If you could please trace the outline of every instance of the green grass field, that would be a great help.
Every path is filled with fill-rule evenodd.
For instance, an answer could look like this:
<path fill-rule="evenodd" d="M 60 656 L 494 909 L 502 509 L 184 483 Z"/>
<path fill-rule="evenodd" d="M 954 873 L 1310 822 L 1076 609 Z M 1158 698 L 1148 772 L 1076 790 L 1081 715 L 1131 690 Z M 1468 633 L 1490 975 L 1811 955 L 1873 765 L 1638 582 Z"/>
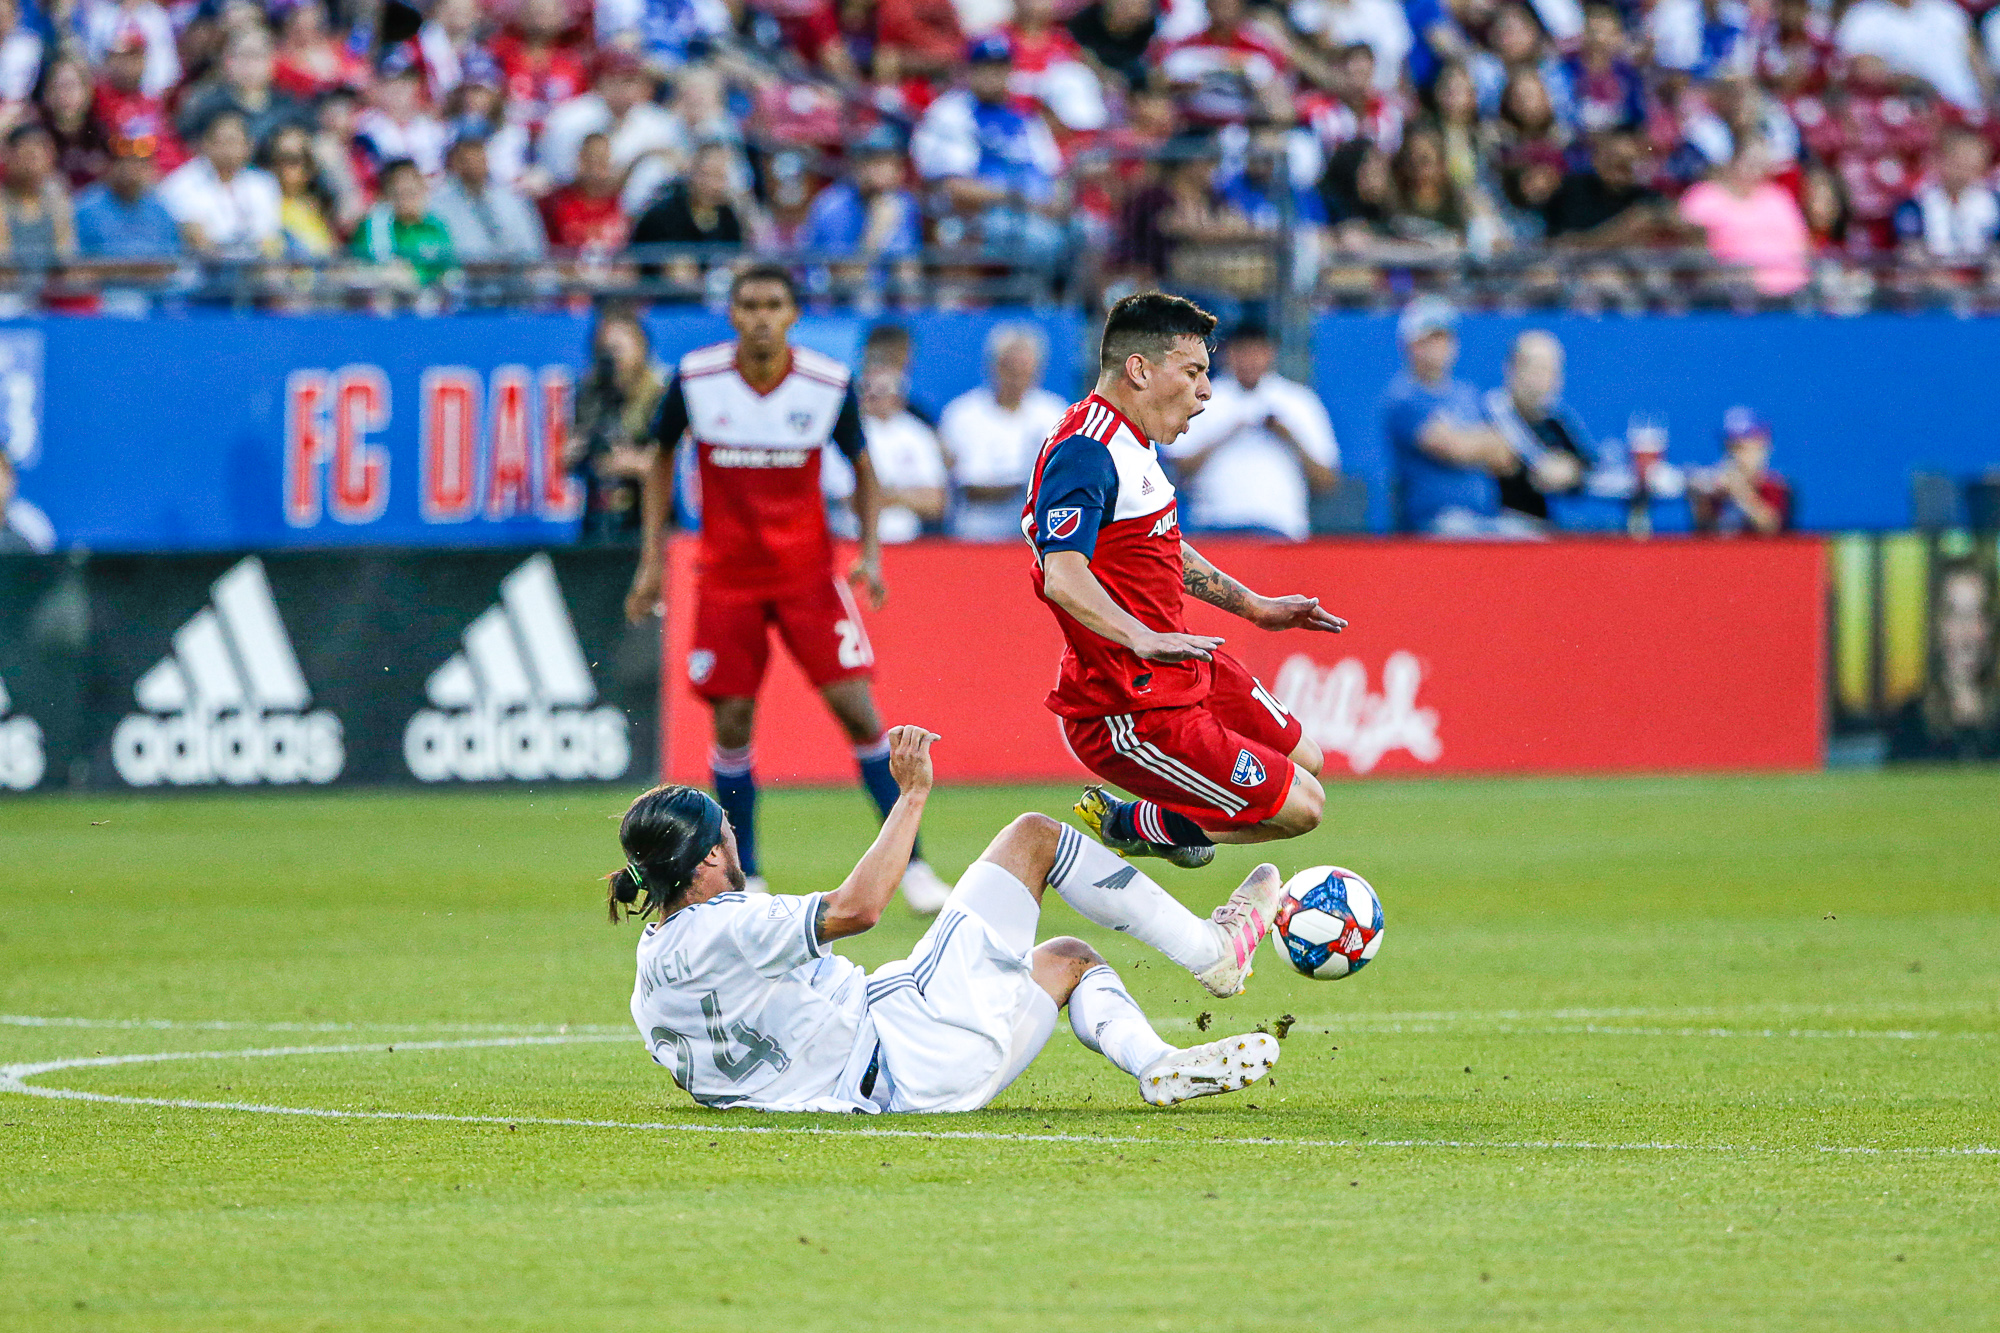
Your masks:
<path fill-rule="evenodd" d="M 1165 961 L 1085 925 L 1051 895 L 1044 933 L 1082 933 L 1107 953 L 1171 1039 L 1191 1041 L 1202 1010 L 1224 1031 L 1295 1015 L 1272 1085 L 1160 1112 L 1066 1030 L 993 1110 L 963 1117 L 767 1117 L 696 1110 L 644 1056 L 626 1016 L 635 928 L 605 925 L 597 885 L 627 792 L 24 799 L 0 804 L 0 1065 L 178 1052 L 172 1059 L 76 1065 L 25 1076 L 26 1085 L 122 1097 L 350 1112 L 343 1118 L 28 1096 L 0 1081 L 0 1330 L 947 1329 L 1964 1329 L 2000 1327 L 2000 771 L 1756 777 L 1339 785 L 1320 834 L 1276 849 L 1283 869 L 1340 860 L 1374 880 L 1389 916 L 1380 958 L 1354 980 L 1312 984 L 1265 960 L 1245 997 L 1216 1003 Z M 764 833 L 776 891 L 834 884 L 872 832 L 858 791 L 771 796 Z M 1021 808 L 1063 812 L 1066 789 L 942 789 L 928 821 L 933 860 L 955 871 Z M 1232 850 L 1207 874 L 1158 873 L 1204 911 L 1254 862 Z M 848 951 L 870 966 L 909 950 L 921 926 L 900 909 Z"/>

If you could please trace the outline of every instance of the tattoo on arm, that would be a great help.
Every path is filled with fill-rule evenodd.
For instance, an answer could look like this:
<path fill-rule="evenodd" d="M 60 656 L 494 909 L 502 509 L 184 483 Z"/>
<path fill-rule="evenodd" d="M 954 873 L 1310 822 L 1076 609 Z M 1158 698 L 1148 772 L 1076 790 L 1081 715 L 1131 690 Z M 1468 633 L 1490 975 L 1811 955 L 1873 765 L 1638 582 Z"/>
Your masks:
<path fill-rule="evenodd" d="M 825 932 L 825 921 L 828 914 L 828 903 L 826 897 L 822 896 L 815 905 L 815 910 L 813 926 L 813 935 L 815 940 L 823 945 L 829 942 Z"/>
<path fill-rule="evenodd" d="M 1215 568 L 1191 546 L 1184 542 L 1181 548 L 1184 588 L 1191 596 L 1239 616 L 1247 613 L 1252 594 L 1242 584 Z"/>

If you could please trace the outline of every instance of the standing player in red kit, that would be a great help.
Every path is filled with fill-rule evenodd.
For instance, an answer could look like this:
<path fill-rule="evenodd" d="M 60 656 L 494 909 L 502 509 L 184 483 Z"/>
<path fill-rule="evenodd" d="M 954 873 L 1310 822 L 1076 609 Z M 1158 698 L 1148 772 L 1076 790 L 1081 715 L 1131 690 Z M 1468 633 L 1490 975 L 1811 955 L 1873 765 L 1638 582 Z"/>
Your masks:
<path fill-rule="evenodd" d="M 756 701 L 775 629 L 850 739 L 865 787 L 884 817 L 898 798 L 886 736 L 870 692 L 873 653 L 848 583 L 865 584 L 877 609 L 884 598 L 877 530 L 879 488 L 864 445 L 859 406 L 844 364 L 788 342 L 799 312 L 797 287 L 784 267 L 756 264 L 737 273 L 731 288 L 729 317 L 738 340 L 698 349 L 682 358 L 661 402 L 653 433 L 660 446 L 644 486 L 642 552 L 625 610 L 636 623 L 660 606 L 664 555 L 661 539 L 671 505 L 675 449 L 685 434 L 697 450 L 702 516 L 694 637 L 686 668 L 692 689 L 711 706 L 715 728 L 711 767 L 718 800 L 736 833 L 743 871 L 761 888 L 756 837 L 753 738 Z M 822 449 L 829 441 L 854 463 L 861 551 L 845 582 L 836 576 L 820 481 Z M 936 914 L 950 890 L 917 854 L 901 878 L 905 900 L 919 913 Z"/>
<path fill-rule="evenodd" d="M 1262 629 L 1339 632 L 1346 624 L 1306 596 L 1263 597 L 1218 570 L 1180 537 L 1174 489 L 1162 469 L 1154 445 L 1177 439 L 1210 396 L 1208 344 L 1216 318 L 1183 298 L 1151 293 L 1125 297 L 1107 315 L 1095 393 L 1069 409 L 1040 451 L 1023 513 L 1023 531 L 1036 551 L 1035 590 L 1053 611 L 1066 640 L 1058 683 L 1047 699 L 1074 753 L 1093 772 L 1140 798 L 1121 802 L 1092 786 L 1075 809 L 1104 845 L 1124 855 L 1153 855 L 1190 869 L 1210 862 L 1215 843 L 1252 843 L 1297 836 L 1315 829 L 1322 815 L 1321 751 L 1289 713 L 1215 638 L 1186 632 L 1183 593 L 1238 615 Z"/>

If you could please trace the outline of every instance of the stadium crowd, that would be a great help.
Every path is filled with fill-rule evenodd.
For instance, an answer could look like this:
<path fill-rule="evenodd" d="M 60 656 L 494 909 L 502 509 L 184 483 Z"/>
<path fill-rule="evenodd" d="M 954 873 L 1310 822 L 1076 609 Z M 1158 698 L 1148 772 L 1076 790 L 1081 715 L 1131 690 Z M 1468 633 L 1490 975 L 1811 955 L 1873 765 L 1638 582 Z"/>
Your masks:
<path fill-rule="evenodd" d="M 817 291 L 863 288 L 918 300 L 950 294 L 918 270 L 924 249 L 1057 272 L 1088 261 L 1102 288 L 1167 283 L 1234 315 L 1273 292 L 1391 291 L 1394 272 L 1512 257 L 1523 285 L 1554 255 L 1612 299 L 1662 280 L 1638 255 L 1706 251 L 1753 297 L 1897 282 L 1963 290 L 1983 286 L 2000 225 L 1992 181 L 2000 11 L 1973 0 L 1290 0 L 582 0 L 434 0 L 419 14 L 379 0 L 0 0 L 0 243 L 13 268 L 46 271 L 74 257 L 132 262 L 182 256 L 365 262 L 432 285 L 487 261 L 550 261 L 575 271 L 624 272 L 620 256 L 702 292 L 701 254 L 627 254 L 628 247 L 681 244 L 810 256 Z"/>

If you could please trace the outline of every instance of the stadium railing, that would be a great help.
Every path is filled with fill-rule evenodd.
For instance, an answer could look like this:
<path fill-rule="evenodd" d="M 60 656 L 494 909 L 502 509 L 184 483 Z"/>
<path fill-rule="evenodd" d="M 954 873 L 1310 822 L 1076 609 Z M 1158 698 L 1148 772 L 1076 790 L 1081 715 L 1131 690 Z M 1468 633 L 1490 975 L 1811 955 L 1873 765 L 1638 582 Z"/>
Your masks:
<path fill-rule="evenodd" d="M 1276 233 L 1187 243 L 1165 277 L 1113 264 L 1104 250 L 1087 248 L 1059 262 L 1039 262 L 997 246 L 937 246 L 888 261 L 839 253 L 692 245 L 635 246 L 619 252 L 556 252 L 543 259 L 464 262 L 427 285 L 406 264 L 365 262 L 348 257 L 174 257 L 157 260 L 76 258 L 50 265 L 0 262 L 0 318 L 44 312 L 134 314 L 186 306 L 287 313 L 355 312 L 441 314 L 467 310 L 561 308 L 601 301 L 719 305 L 734 267 L 754 259 L 782 262 L 800 276 L 811 304 L 865 310 L 1067 305 L 1092 310 L 1125 291 L 1157 285 L 1232 306 L 1254 306 L 1272 324 L 1291 323 L 1322 309 L 1380 310 L 1420 293 L 1440 294 L 1469 308 L 1675 314 L 1696 311 L 1848 314 L 1942 310 L 1964 315 L 2000 314 L 2000 267 L 1943 264 L 1898 255 L 1814 260 L 1805 284 L 1782 295 L 1760 291 L 1751 271 L 1721 264 L 1699 249 L 1520 249 L 1480 255 L 1380 240 L 1361 250 L 1321 249 L 1307 256 L 1296 238 Z"/>

